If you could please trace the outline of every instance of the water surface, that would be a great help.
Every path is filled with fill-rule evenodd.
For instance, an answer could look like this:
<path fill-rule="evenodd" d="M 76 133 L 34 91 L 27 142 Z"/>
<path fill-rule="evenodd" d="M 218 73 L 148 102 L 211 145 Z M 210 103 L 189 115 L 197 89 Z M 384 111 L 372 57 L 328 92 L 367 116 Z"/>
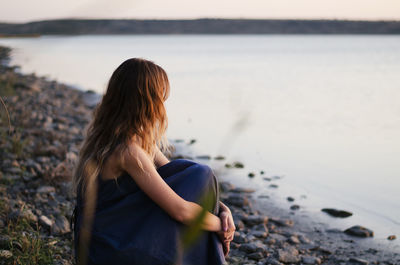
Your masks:
<path fill-rule="evenodd" d="M 375 231 L 375 236 L 383 241 L 390 234 L 400 235 L 400 139 L 400 36 L 299 35 L 137 35 L 133 36 L 70 36 L 17 39 L 1 39 L 0 44 L 14 47 L 12 63 L 22 65 L 22 72 L 33 72 L 103 94 L 112 71 L 124 60 L 131 57 L 140 57 L 152 60 L 162 66 L 169 75 L 172 89 L 167 104 L 169 119 L 169 129 L 168 134 L 171 138 L 196 139 L 195 149 L 199 154 L 224 155 L 231 161 L 238 160 L 244 162 L 245 169 L 237 172 L 234 181 L 256 186 L 284 197 L 291 195 L 308 212 L 319 212 L 322 207 L 342 208 L 354 212 L 354 216 L 346 220 L 325 219 L 341 229 L 359 223 Z M 276 191 L 268 187 L 270 183 L 262 178 L 275 175 L 283 176 Z M 247 177 L 249 170 L 258 173 L 252 180 Z M 262 176 L 258 174 L 259 169 L 267 172 Z"/>

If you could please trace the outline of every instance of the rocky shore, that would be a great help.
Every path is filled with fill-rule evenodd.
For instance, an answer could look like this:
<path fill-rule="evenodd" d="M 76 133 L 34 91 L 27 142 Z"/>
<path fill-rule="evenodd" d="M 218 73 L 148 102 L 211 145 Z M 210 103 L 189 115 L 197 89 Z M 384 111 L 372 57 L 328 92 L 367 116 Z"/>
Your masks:
<path fill-rule="evenodd" d="M 72 170 L 77 158 L 79 146 L 83 139 L 83 132 L 91 117 L 93 105 L 88 102 L 93 95 L 90 91 L 85 92 L 33 74 L 27 75 L 19 73 L 18 68 L 7 65 L 10 52 L 8 48 L 0 47 L 0 95 L 8 109 L 9 117 L 2 104 L 0 114 L 0 231 L 0 264 L 74 264 L 72 238 L 70 219 L 73 211 L 75 195 L 70 192 Z M 229 264 L 400 264 L 400 254 L 380 246 L 364 244 L 362 236 L 372 236 L 373 232 L 354 226 L 352 235 L 339 231 L 329 230 L 321 224 L 318 229 L 273 205 L 266 206 L 254 195 L 254 190 L 237 187 L 227 181 L 221 181 L 221 200 L 229 206 L 233 214 L 237 231 L 227 260 Z M 341 215 L 349 215 L 345 212 L 336 212 L 330 209 L 325 211 Z M 173 158 L 185 157 L 184 154 L 175 153 Z M 230 170 L 240 166 L 240 162 L 231 166 Z M 187 146 L 191 145 L 194 141 L 187 141 Z M 224 160 L 220 156 L 217 160 Z"/>

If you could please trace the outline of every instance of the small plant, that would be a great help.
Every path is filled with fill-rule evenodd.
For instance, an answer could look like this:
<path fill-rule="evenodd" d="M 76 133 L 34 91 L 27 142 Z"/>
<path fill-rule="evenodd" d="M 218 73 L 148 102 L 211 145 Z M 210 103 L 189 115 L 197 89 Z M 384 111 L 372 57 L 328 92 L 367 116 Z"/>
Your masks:
<path fill-rule="evenodd" d="M 9 221 L 6 227 L 0 232 L 4 235 L 8 235 L 10 239 L 8 248 L 14 255 L 7 260 L 7 264 L 13 264 L 17 265 L 22 264 L 30 265 L 37 264 L 50 265 L 54 264 L 54 257 L 60 254 L 60 252 L 54 245 L 53 240 L 44 238 L 40 235 L 40 227 L 37 222 L 33 223 L 22 217 L 18 217 L 16 221 Z M 3 206 L 0 205 L 0 209 L 4 210 Z M 23 205 L 20 210 L 23 211 Z"/>

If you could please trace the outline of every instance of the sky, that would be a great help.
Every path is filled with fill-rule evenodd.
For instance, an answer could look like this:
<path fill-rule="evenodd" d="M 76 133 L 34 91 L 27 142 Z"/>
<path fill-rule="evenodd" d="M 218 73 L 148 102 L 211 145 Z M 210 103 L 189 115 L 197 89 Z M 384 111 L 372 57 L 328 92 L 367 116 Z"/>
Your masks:
<path fill-rule="evenodd" d="M 400 0 L 240 0 L 160 0 L 67 0 L 0 0 L 0 22 L 24 22 L 47 19 L 68 18 L 127 18 L 150 19 L 175 19 L 212 18 L 255 18 L 308 19 L 345 19 L 368 20 L 400 20 Z"/>

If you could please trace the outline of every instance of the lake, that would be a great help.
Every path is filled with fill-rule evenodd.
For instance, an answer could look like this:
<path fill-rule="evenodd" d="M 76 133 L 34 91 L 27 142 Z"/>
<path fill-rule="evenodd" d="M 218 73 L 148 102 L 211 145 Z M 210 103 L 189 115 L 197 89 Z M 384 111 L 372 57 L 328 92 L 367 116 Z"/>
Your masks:
<path fill-rule="evenodd" d="M 149 59 L 162 66 L 168 73 L 171 85 L 171 93 L 167 103 L 169 122 L 168 136 L 172 139 L 197 140 L 192 149 L 199 155 L 225 155 L 227 160 L 213 163 L 220 168 L 219 172 L 225 179 L 231 177 L 234 183 L 256 187 L 281 198 L 294 197 L 302 210 L 320 215 L 322 207 L 332 207 L 351 211 L 355 215 L 345 220 L 324 219 L 334 226 L 343 229 L 356 224 L 363 225 L 375 231 L 375 237 L 382 241 L 392 234 L 400 235 L 400 36 L 374 35 L 146 35 L 118 36 L 46 36 L 38 38 L 0 39 L 0 44 L 14 47 L 11 63 L 21 65 L 24 73 L 33 73 L 103 94 L 112 71 L 123 61 L 131 57 L 140 57 Z M 246 167 L 241 170 L 224 170 L 224 162 L 241 161 Z M 270 183 L 262 178 L 281 176 L 277 189 L 269 188 Z M 254 172 L 256 177 L 248 178 L 248 172 Z"/>

